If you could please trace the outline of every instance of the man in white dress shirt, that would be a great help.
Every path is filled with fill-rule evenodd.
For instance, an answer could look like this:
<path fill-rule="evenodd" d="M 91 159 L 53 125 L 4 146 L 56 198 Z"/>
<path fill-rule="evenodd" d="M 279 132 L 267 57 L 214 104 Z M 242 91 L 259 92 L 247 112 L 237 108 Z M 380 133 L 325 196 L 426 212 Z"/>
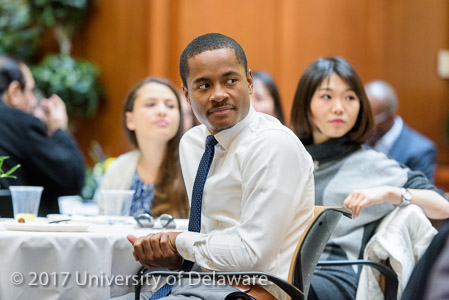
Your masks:
<path fill-rule="evenodd" d="M 194 180 L 205 146 L 206 136 L 213 135 L 218 142 L 214 149 L 215 153 L 203 191 L 201 221 L 201 232 L 164 233 L 154 234 L 142 238 L 128 237 L 133 244 L 135 257 L 142 265 L 179 269 L 183 260 L 193 261 L 203 269 L 218 271 L 262 271 L 287 279 L 291 259 L 299 239 L 313 215 L 314 197 L 313 164 L 311 158 L 295 134 L 273 117 L 255 111 L 250 105 L 253 82 L 251 72 L 248 68 L 244 51 L 235 40 L 220 34 L 206 34 L 195 39 L 184 49 L 180 61 L 180 71 L 183 83 L 183 91 L 196 117 L 203 124 L 189 130 L 182 138 L 180 146 L 180 160 L 187 192 L 191 201 Z M 279 290 L 268 287 L 269 292 L 279 299 L 284 297 Z"/>

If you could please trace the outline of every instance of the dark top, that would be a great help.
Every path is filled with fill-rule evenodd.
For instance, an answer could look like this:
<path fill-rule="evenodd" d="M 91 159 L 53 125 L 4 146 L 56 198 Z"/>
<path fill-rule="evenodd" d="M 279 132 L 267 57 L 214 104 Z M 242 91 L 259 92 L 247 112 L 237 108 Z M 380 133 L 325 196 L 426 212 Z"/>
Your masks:
<path fill-rule="evenodd" d="M 5 160 L 2 169 L 6 171 L 17 164 L 22 166 L 13 173 L 18 179 L 4 178 L 0 180 L 1 189 L 7 188 L 11 185 L 31 185 L 44 187 L 39 209 L 39 215 L 44 216 L 50 213 L 59 213 L 57 198 L 63 195 L 70 195 L 79 194 L 84 183 L 84 159 L 73 137 L 67 132 L 63 130 L 57 130 L 52 136 L 48 138 L 46 127 L 40 120 L 29 114 L 17 109 L 8 107 L 0 97 L 0 156 L 9 156 L 9 159 Z"/>
<path fill-rule="evenodd" d="M 404 124 L 402 131 L 393 145 L 388 154 L 390 156 L 399 162 L 404 164 L 412 170 L 423 172 L 432 184 L 434 181 L 434 176 L 436 165 L 437 150 L 433 142 Z"/>
<path fill-rule="evenodd" d="M 444 254 L 443 250 L 449 236 L 449 220 L 446 220 L 440 228 L 438 234 L 434 238 L 425 252 L 416 265 L 411 275 L 402 295 L 402 299 L 424 299 L 425 293 L 431 282 L 429 282 L 431 272 L 435 266 L 440 256 Z M 439 287 L 441 292 L 447 291 L 447 285 L 443 285 Z M 446 267 L 449 263 L 447 262 L 440 261 L 440 263 L 446 263 Z"/>

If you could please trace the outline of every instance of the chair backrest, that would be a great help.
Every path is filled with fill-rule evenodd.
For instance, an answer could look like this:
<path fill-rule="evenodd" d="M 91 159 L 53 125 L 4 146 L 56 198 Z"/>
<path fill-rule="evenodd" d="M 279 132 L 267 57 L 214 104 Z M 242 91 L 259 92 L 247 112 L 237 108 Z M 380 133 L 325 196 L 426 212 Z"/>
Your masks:
<path fill-rule="evenodd" d="M 11 218 L 13 217 L 13 213 L 12 202 L 10 192 L 8 189 L 0 189 L 0 217 L 5 218 Z"/>
<path fill-rule="evenodd" d="M 314 211 L 314 218 L 309 224 L 301 238 L 295 251 L 290 268 L 288 281 L 299 289 L 304 292 L 304 299 L 307 299 L 310 283 L 317 263 L 332 233 L 340 219 L 343 215 L 349 218 L 352 218 L 352 212 L 348 209 L 340 207 L 320 206 L 315 206 Z"/>

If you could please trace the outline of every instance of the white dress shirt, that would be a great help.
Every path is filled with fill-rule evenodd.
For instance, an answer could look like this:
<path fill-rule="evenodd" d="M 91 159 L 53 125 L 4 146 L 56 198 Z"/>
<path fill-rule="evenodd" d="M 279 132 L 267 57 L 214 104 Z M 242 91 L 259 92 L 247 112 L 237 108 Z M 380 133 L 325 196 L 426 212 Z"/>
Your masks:
<path fill-rule="evenodd" d="M 251 107 L 248 116 L 231 128 L 217 133 L 215 137 L 219 143 L 215 147 L 215 155 L 204 188 L 202 206 L 201 232 L 183 232 L 176 238 L 176 246 L 182 257 L 195 262 L 204 269 L 219 271 L 262 271 L 287 279 L 291 260 L 299 239 L 313 216 L 314 195 L 313 163 L 310 156 L 294 133 L 273 117 L 257 112 Z M 187 193 L 190 200 L 198 166 L 204 151 L 206 137 L 211 134 L 203 124 L 189 130 L 183 137 L 180 144 L 180 160 Z"/>

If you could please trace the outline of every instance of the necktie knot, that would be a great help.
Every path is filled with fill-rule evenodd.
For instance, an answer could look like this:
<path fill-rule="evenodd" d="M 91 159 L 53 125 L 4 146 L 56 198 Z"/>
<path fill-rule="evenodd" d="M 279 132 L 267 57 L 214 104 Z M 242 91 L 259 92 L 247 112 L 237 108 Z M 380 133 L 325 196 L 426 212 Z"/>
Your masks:
<path fill-rule="evenodd" d="M 214 146 L 218 144 L 218 142 L 213 135 L 209 135 L 208 137 L 207 135 L 206 142 L 206 148 L 214 147 L 216 147 Z"/>

